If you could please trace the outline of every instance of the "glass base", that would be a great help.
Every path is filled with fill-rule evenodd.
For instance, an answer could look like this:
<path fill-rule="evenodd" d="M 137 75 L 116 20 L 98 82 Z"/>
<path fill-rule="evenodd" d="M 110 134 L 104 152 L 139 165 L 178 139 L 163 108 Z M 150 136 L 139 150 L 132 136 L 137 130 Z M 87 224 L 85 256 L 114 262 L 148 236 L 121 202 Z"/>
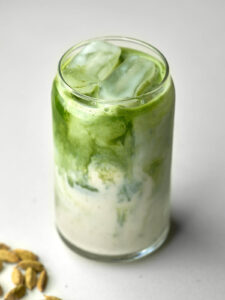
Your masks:
<path fill-rule="evenodd" d="M 106 262 L 128 262 L 140 259 L 145 257 L 150 254 L 154 252 L 166 241 L 169 231 L 169 226 L 168 226 L 156 241 L 153 245 L 140 251 L 127 254 L 123 255 L 100 255 L 89 252 L 78 247 L 73 244 L 69 241 L 64 236 L 60 231 L 58 227 L 57 226 L 57 231 L 59 235 L 63 241 L 71 250 L 80 255 L 87 258 L 99 261 Z"/>

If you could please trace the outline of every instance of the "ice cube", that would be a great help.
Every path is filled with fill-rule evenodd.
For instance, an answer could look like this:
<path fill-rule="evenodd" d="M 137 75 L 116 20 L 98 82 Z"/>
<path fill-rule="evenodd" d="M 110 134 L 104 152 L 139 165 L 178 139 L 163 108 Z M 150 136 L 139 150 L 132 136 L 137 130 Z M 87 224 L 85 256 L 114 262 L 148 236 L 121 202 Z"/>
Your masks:
<path fill-rule="evenodd" d="M 154 77 L 156 70 L 155 64 L 152 61 L 136 55 L 131 55 L 126 58 L 123 63 L 120 64 L 102 83 L 100 90 L 99 97 L 103 99 L 110 100 L 124 99 L 125 98 L 136 96 L 149 84 L 150 84 Z"/>
<path fill-rule="evenodd" d="M 73 88 L 80 90 L 80 92 L 89 94 L 93 92 L 97 87 L 100 81 L 104 80 L 113 70 L 117 64 L 121 53 L 121 49 L 115 45 L 102 41 L 93 41 L 85 47 L 75 56 L 67 63 L 63 69 L 63 75 L 68 84 Z"/>

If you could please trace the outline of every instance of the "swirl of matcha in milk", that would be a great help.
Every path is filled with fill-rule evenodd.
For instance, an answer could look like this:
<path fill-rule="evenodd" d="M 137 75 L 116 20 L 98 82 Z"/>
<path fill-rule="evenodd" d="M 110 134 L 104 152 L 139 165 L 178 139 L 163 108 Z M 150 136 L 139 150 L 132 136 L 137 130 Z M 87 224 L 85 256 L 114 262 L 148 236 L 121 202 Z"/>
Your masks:
<path fill-rule="evenodd" d="M 58 74 L 53 82 L 52 97 L 53 123 L 55 150 L 55 179 L 56 219 L 58 227 L 63 236 L 78 248 L 97 254 L 106 255 L 123 255 L 139 251 L 154 243 L 160 235 L 168 229 L 169 215 L 169 202 L 170 172 L 172 141 L 174 105 L 174 88 L 170 76 L 165 82 L 162 88 L 158 89 L 166 74 L 165 65 L 159 60 L 143 52 L 128 48 L 122 48 L 107 42 L 97 40 L 88 44 L 76 55 L 62 61 L 61 66 L 61 78 Z M 92 101 L 79 97 L 79 93 L 91 97 Z M 76 93 L 71 92 L 72 88 Z"/>

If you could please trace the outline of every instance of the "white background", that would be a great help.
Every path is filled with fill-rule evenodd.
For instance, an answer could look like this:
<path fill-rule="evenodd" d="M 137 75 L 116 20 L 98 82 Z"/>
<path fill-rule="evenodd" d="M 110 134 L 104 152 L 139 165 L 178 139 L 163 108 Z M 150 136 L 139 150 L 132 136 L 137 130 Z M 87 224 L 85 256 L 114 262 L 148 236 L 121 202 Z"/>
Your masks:
<path fill-rule="evenodd" d="M 26 247 L 37 252 L 47 267 L 51 277 L 47 293 L 53 293 L 66 300 L 168 300 L 184 300 L 188 299 L 203 300 L 225 300 L 225 120 L 224 72 L 225 62 L 225 2 L 217 0 L 160 1 L 128 0 L 101 1 L 95 0 L 48 1 L 0 0 L 0 240 L 10 244 L 14 247 Z M 52 147 L 50 93 L 52 80 L 56 71 L 58 61 L 63 52 L 77 42 L 92 37 L 111 34 L 132 36 L 150 42 L 161 50 L 169 61 L 177 92 L 174 143 L 172 192 L 173 231 L 167 244 L 155 254 L 144 260 L 128 264 L 109 264 L 90 261 L 70 252 L 57 236 L 54 225 L 52 182 Z M 6 290 L 10 277 L 9 269 L 0 274 L 0 281 Z M 39 293 L 31 293 L 29 299 L 38 300 L 42 298 Z"/>

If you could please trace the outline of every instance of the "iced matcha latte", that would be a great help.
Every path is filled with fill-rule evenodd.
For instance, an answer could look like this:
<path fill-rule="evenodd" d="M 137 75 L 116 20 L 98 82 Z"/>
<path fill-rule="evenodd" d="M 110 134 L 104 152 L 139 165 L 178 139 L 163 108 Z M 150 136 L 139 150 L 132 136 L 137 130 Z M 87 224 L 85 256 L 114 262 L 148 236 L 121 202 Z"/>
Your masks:
<path fill-rule="evenodd" d="M 57 74 L 53 83 L 52 93 L 55 169 L 55 203 L 57 228 L 64 241 L 77 252 L 92 258 L 104 260 L 129 260 L 141 257 L 157 249 L 165 240 L 169 227 L 170 205 L 169 201 L 170 187 L 170 173 L 173 127 L 174 103 L 174 88 L 166 60 L 158 50 L 148 44 L 134 39 L 117 37 L 105 37 L 80 43 L 67 51 L 60 60 Z"/>

